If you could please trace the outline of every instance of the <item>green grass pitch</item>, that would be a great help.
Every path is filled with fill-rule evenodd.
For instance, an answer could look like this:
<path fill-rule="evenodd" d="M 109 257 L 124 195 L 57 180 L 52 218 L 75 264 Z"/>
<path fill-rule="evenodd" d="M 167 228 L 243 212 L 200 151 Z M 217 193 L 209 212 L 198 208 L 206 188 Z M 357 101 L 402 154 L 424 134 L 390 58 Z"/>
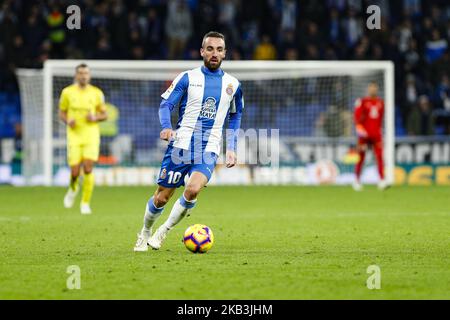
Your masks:
<path fill-rule="evenodd" d="M 144 204 L 155 188 L 127 187 L 99 187 L 95 189 L 92 207 L 95 214 L 82 217 L 77 208 L 66 210 L 62 207 L 64 188 L 14 188 L 0 186 L 0 299 L 450 299 L 450 187 L 395 187 L 381 193 L 373 187 L 366 187 L 365 192 L 355 193 L 348 187 L 207 187 L 200 196 L 198 204 L 190 217 L 183 221 L 171 232 L 162 250 L 139 253 L 132 252 L 137 233 L 141 227 Z M 215 244 L 209 253 L 201 255 L 188 252 L 180 241 L 187 225 L 201 223 L 211 227 L 215 235 Z M 381 271 L 381 289 L 369 290 L 366 285 L 368 265 L 378 265 Z M 81 290 L 69 290 L 66 286 L 69 265 L 79 265 L 81 272 Z M 157 225 L 165 219 L 175 198 L 181 193 L 179 189 Z"/>

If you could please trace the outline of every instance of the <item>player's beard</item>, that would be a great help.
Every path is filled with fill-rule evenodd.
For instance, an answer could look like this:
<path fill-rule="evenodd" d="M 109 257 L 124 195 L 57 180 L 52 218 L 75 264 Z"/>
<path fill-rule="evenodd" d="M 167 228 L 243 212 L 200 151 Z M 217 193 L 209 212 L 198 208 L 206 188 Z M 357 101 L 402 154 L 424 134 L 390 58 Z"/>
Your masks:
<path fill-rule="evenodd" d="M 221 65 L 222 61 L 223 60 L 217 59 L 217 64 L 216 62 L 213 66 L 211 63 L 211 58 L 209 61 L 205 59 L 204 62 L 205 66 L 209 69 L 214 71 L 215 70 L 219 69 Z"/>
<path fill-rule="evenodd" d="M 87 86 L 89 84 L 89 80 L 79 80 L 78 82 L 79 86 L 83 88 Z"/>

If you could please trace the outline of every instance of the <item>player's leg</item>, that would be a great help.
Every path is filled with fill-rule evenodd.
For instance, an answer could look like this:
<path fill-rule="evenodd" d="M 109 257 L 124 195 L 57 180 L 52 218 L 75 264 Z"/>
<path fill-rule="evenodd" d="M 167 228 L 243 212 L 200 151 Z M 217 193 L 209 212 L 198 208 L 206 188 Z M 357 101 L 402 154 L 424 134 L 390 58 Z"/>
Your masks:
<path fill-rule="evenodd" d="M 161 215 L 164 207 L 173 195 L 176 189 L 174 188 L 169 188 L 162 186 L 158 186 L 158 187 L 153 196 L 149 200 L 146 206 L 144 217 L 144 226 L 141 232 L 146 234 L 148 239 L 151 235 L 151 229 L 153 225 L 156 221 Z"/>
<path fill-rule="evenodd" d="M 194 164 L 188 166 L 190 175 L 183 193 L 175 203 L 168 218 L 158 229 L 149 241 L 149 245 L 154 249 L 159 249 L 166 237 L 169 231 L 183 219 L 187 215 L 189 211 L 193 209 L 196 204 L 198 195 L 208 182 L 216 165 L 217 155 L 211 152 L 207 152 L 201 155 L 201 159 L 195 159 L 201 161 L 194 161 Z"/>
<path fill-rule="evenodd" d="M 160 217 L 165 206 L 175 192 L 176 188 L 172 188 L 166 187 L 160 185 L 157 189 L 154 194 L 149 200 L 146 205 L 143 222 L 143 226 L 141 231 L 138 235 L 138 238 L 135 246 L 134 251 L 147 251 L 148 249 L 147 243 L 152 233 L 152 227 L 158 218 Z"/>
<path fill-rule="evenodd" d="M 173 228 L 177 224 L 184 218 L 189 209 L 193 209 L 196 203 L 198 195 L 202 189 L 208 182 L 208 178 L 201 172 L 194 171 L 189 178 L 188 182 L 183 193 L 180 198 L 176 201 L 168 218 L 164 225 L 169 229 Z"/>
<path fill-rule="evenodd" d="M 89 142 L 91 143 L 84 144 L 82 149 L 83 165 L 83 170 L 84 174 L 82 192 L 82 198 L 80 206 L 81 212 L 83 214 L 90 214 L 91 212 L 90 204 L 92 196 L 95 183 L 94 173 L 93 172 L 95 163 L 97 162 L 99 154 L 100 144 L 99 142 Z"/>
<path fill-rule="evenodd" d="M 69 143 L 67 150 L 68 163 L 70 167 L 71 173 L 69 187 L 65 195 L 64 200 L 64 208 L 71 208 L 73 205 L 76 197 L 79 191 L 79 186 L 78 184 L 82 159 L 81 150 L 81 146 L 79 145 Z"/>
<path fill-rule="evenodd" d="M 155 222 L 160 217 L 165 206 L 172 196 L 177 188 L 183 185 L 185 175 L 188 173 L 189 166 L 178 160 L 173 153 L 178 151 L 169 145 L 162 161 L 159 177 L 157 181 L 158 187 L 155 193 L 147 202 L 144 217 L 144 225 L 140 233 L 138 233 L 138 238 L 134 250 L 137 251 L 148 251 L 147 243 L 152 233 L 151 229 Z"/>
<path fill-rule="evenodd" d="M 185 217 L 189 210 L 193 209 L 197 201 L 197 197 L 201 190 L 207 183 L 209 179 L 204 173 L 197 171 L 193 171 L 190 177 L 183 193 L 173 206 L 168 218 L 158 229 L 149 241 L 149 245 L 154 249 L 159 249 L 166 237 L 169 231 Z"/>
<path fill-rule="evenodd" d="M 379 139 L 374 143 L 374 147 L 373 148 L 377 164 L 377 167 L 379 175 L 380 181 L 379 179 L 378 187 L 381 191 L 387 188 L 388 186 L 385 181 L 384 172 L 383 150 L 383 143 L 381 139 Z"/>
<path fill-rule="evenodd" d="M 358 161 L 355 167 L 355 180 L 353 184 L 353 187 L 355 191 L 361 191 L 362 189 L 362 185 L 360 180 L 363 166 L 367 149 L 368 145 L 366 140 L 364 139 L 359 139 L 358 142 L 357 149 L 359 157 Z"/>
<path fill-rule="evenodd" d="M 82 189 L 82 196 L 80 208 L 82 214 L 88 214 L 92 213 L 90 206 L 92 196 L 95 183 L 94 173 L 93 172 L 95 161 L 86 158 L 83 162 L 83 171 L 84 173 Z"/>

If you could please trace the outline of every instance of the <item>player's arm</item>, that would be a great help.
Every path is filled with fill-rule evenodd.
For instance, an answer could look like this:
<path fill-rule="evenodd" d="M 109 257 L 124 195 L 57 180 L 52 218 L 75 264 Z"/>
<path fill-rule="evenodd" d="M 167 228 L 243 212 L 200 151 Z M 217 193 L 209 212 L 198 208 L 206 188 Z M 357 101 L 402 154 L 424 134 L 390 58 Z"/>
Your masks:
<path fill-rule="evenodd" d="M 67 113 L 69 105 L 69 100 L 67 96 L 67 93 L 64 89 L 61 93 L 59 104 L 59 116 L 60 120 L 64 122 L 64 123 L 72 128 L 74 128 L 76 123 L 74 119 L 69 119 L 68 117 L 68 113 Z"/>
<path fill-rule="evenodd" d="M 355 103 L 354 117 L 355 129 L 358 137 L 367 137 L 367 132 L 362 124 L 364 116 L 364 110 L 362 105 L 362 101 L 361 99 L 357 99 Z"/>
<path fill-rule="evenodd" d="M 240 84 L 232 101 L 228 118 L 227 142 L 226 161 L 226 167 L 230 168 L 236 165 L 237 159 L 236 150 L 237 152 L 237 140 L 241 123 L 242 112 L 244 108 L 244 100 L 241 86 Z"/>
<path fill-rule="evenodd" d="M 101 122 L 107 120 L 107 113 L 106 109 L 105 100 L 103 92 L 100 91 L 98 97 L 98 105 L 96 106 L 96 110 L 95 114 L 89 113 L 87 117 L 88 122 Z"/>
<path fill-rule="evenodd" d="M 171 112 L 174 108 L 181 100 L 184 94 L 186 94 L 189 85 L 188 80 L 189 82 L 187 73 L 180 73 L 175 79 L 167 90 L 161 95 L 162 99 L 159 110 L 159 118 L 162 129 L 160 133 L 160 139 L 168 141 L 175 137 L 175 132 L 172 127 L 171 120 Z"/>

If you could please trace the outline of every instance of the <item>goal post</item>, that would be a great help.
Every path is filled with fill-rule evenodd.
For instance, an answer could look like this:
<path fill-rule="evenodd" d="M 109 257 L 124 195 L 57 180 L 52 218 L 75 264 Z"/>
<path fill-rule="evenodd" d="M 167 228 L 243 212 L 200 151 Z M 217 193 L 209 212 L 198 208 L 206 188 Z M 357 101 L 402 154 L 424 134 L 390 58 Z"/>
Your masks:
<path fill-rule="evenodd" d="M 224 61 L 222 67 L 241 81 L 246 105 L 242 121 L 242 129 L 279 129 L 281 167 L 302 168 L 301 178 L 287 181 L 293 183 L 304 184 L 314 165 L 323 160 L 331 160 L 343 175 L 332 183 L 350 183 L 354 163 L 342 161 L 342 152 L 354 146 L 356 139 L 351 115 L 355 100 L 364 95 L 368 83 L 375 80 L 380 86 L 380 95 L 385 101 L 384 135 L 386 180 L 390 183 L 394 182 L 395 161 L 394 156 L 395 131 L 394 122 L 394 64 L 389 61 Z M 153 183 L 152 176 L 157 175 L 164 146 L 158 139 L 159 126 L 158 111 L 160 96 L 179 72 L 201 66 L 201 61 L 135 61 L 113 60 L 47 60 L 42 70 L 19 70 L 18 75 L 21 94 L 24 123 L 24 154 L 40 161 L 24 161 L 27 184 L 61 185 L 61 178 L 68 175 L 65 155 L 65 126 L 58 120 L 58 102 L 61 89 L 72 83 L 76 65 L 86 63 L 91 69 L 93 83 L 104 91 L 106 101 L 117 115 L 116 123 L 109 124 L 116 129 L 101 138 L 105 155 L 99 167 L 114 168 L 116 176 L 119 169 L 126 174 L 125 181 L 131 175 L 143 175 Z M 267 180 L 252 177 L 240 183 L 267 183 Z M 274 171 L 261 167 L 262 172 L 275 175 L 281 171 L 279 167 Z M 105 174 L 103 181 L 106 185 L 110 179 Z M 282 184 L 284 180 L 275 180 L 271 182 Z M 369 166 L 374 161 L 369 157 Z M 304 150 L 312 150 L 308 155 Z M 294 171 L 286 171 L 289 176 Z"/>

